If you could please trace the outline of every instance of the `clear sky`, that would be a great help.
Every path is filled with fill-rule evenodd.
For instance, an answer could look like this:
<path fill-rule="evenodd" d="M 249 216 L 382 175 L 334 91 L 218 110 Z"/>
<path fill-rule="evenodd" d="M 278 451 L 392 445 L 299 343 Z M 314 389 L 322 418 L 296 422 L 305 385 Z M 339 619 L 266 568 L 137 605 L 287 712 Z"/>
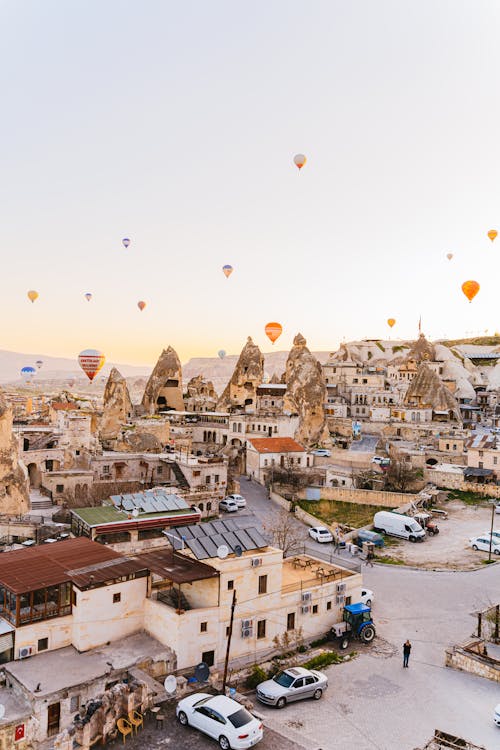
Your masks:
<path fill-rule="evenodd" d="M 111 360 L 139 364 L 153 362 L 164 345 L 173 344 L 183 361 L 192 356 L 214 356 L 219 348 L 236 354 L 250 334 L 263 350 L 271 349 L 263 330 L 267 321 L 280 320 L 285 330 L 275 348 L 286 349 L 300 330 L 312 349 L 334 349 L 342 339 L 388 336 L 387 317 L 398 319 L 392 337 L 414 337 L 421 313 L 424 331 L 431 337 L 500 329 L 499 305 L 500 237 L 491 244 L 486 231 L 500 227 L 500 3 L 496 0 L 257 0 L 251 4 L 242 0 L 2 0 L 0 7 L 0 176 L 1 325 L 0 348 L 72 357 L 88 346 L 103 349 Z M 465 279 L 477 279 L 483 288 L 470 305 L 459 289 Z M 307 154 L 308 162 L 299 174 L 292 161 L 296 152 Z M 225 262 L 236 268 L 228 281 L 220 271 Z M 41 294 L 34 306 L 26 298 L 28 288 Z M 142 314 L 135 305 L 140 299 L 149 305 Z M 128 251 L 121 246 L 122 237 L 132 238 Z M 83 299 L 87 290 L 95 296 L 90 304 Z"/>

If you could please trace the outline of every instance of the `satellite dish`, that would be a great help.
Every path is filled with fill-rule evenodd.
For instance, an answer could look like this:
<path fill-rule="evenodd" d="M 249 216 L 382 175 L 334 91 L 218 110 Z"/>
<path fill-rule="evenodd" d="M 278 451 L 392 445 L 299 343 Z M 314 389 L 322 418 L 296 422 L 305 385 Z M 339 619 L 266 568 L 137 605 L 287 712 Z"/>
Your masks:
<path fill-rule="evenodd" d="M 176 677 L 173 675 L 169 675 L 165 678 L 164 683 L 164 687 L 167 693 L 172 694 L 176 691 L 177 685 Z"/>
<path fill-rule="evenodd" d="M 5 706 L 2 704 L 0 704 L 0 721 L 5 715 Z"/>
<path fill-rule="evenodd" d="M 234 548 L 234 552 L 236 555 L 238 557 L 242 556 L 243 552 L 241 545 L 236 545 Z"/>
<path fill-rule="evenodd" d="M 207 682 L 210 673 L 208 665 L 204 662 L 201 662 L 195 667 L 194 674 L 198 682 Z"/>
<path fill-rule="evenodd" d="M 137 517 L 139 516 L 139 511 L 136 507 L 132 512 L 132 516 L 136 518 Z"/>
<path fill-rule="evenodd" d="M 220 559 L 224 559 L 228 556 L 229 552 L 229 548 L 226 545 L 222 544 L 217 549 L 217 554 Z"/>

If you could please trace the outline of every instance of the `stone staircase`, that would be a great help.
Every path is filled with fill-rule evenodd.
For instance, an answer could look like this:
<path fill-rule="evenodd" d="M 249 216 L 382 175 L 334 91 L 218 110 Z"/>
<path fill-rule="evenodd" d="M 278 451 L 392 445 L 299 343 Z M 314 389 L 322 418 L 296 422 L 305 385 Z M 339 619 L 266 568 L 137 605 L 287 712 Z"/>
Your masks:
<path fill-rule="evenodd" d="M 53 503 L 51 498 L 47 496 L 42 494 L 39 490 L 33 489 L 30 492 L 30 501 L 31 511 L 35 511 L 51 509 L 53 507 Z"/>
<path fill-rule="evenodd" d="M 189 484 L 180 467 L 176 462 L 171 462 L 173 463 L 169 464 L 173 471 L 175 477 L 177 481 L 179 488 L 186 489 L 190 488 Z"/>

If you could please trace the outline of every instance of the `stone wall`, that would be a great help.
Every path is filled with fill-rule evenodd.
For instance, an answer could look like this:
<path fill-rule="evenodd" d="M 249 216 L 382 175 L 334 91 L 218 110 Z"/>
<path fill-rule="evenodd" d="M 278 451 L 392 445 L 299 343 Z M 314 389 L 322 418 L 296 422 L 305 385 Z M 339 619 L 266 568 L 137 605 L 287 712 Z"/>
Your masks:
<path fill-rule="evenodd" d="M 461 645 L 454 646 L 445 652 L 445 665 L 450 667 L 492 680 L 500 683 L 500 661 L 486 655 L 487 647 L 485 642 L 480 639 L 474 639 Z"/>
<path fill-rule="evenodd" d="M 459 488 L 460 490 L 464 491 L 473 492 L 482 495 L 486 497 L 496 498 L 500 498 L 500 486 L 488 484 L 479 484 L 467 482 L 463 482 Z"/>
<path fill-rule="evenodd" d="M 406 505 L 417 500 L 417 494 L 371 490 L 353 489 L 338 487 L 320 487 L 321 499 L 323 499 L 367 505 L 375 505 L 384 506 L 388 508 L 398 508 L 401 506 Z M 303 490 L 298 493 L 299 499 L 306 499 L 306 490 Z"/>
<path fill-rule="evenodd" d="M 457 489 L 459 490 L 463 488 L 463 472 L 459 472 L 441 471 L 435 468 L 426 468 L 424 471 L 424 479 L 429 482 L 434 484 L 438 487 L 449 489 Z"/>

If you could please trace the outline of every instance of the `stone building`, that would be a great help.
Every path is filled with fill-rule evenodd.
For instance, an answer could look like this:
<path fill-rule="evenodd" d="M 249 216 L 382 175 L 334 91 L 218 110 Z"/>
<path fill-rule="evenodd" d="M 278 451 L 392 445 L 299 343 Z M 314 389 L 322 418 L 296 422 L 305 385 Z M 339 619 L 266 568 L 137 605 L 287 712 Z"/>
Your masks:
<path fill-rule="evenodd" d="M 146 414 L 154 414 L 170 410 L 184 411 L 184 407 L 182 383 L 182 369 L 178 355 L 170 345 L 166 350 L 163 350 L 147 383 L 142 401 L 142 406 Z"/>

